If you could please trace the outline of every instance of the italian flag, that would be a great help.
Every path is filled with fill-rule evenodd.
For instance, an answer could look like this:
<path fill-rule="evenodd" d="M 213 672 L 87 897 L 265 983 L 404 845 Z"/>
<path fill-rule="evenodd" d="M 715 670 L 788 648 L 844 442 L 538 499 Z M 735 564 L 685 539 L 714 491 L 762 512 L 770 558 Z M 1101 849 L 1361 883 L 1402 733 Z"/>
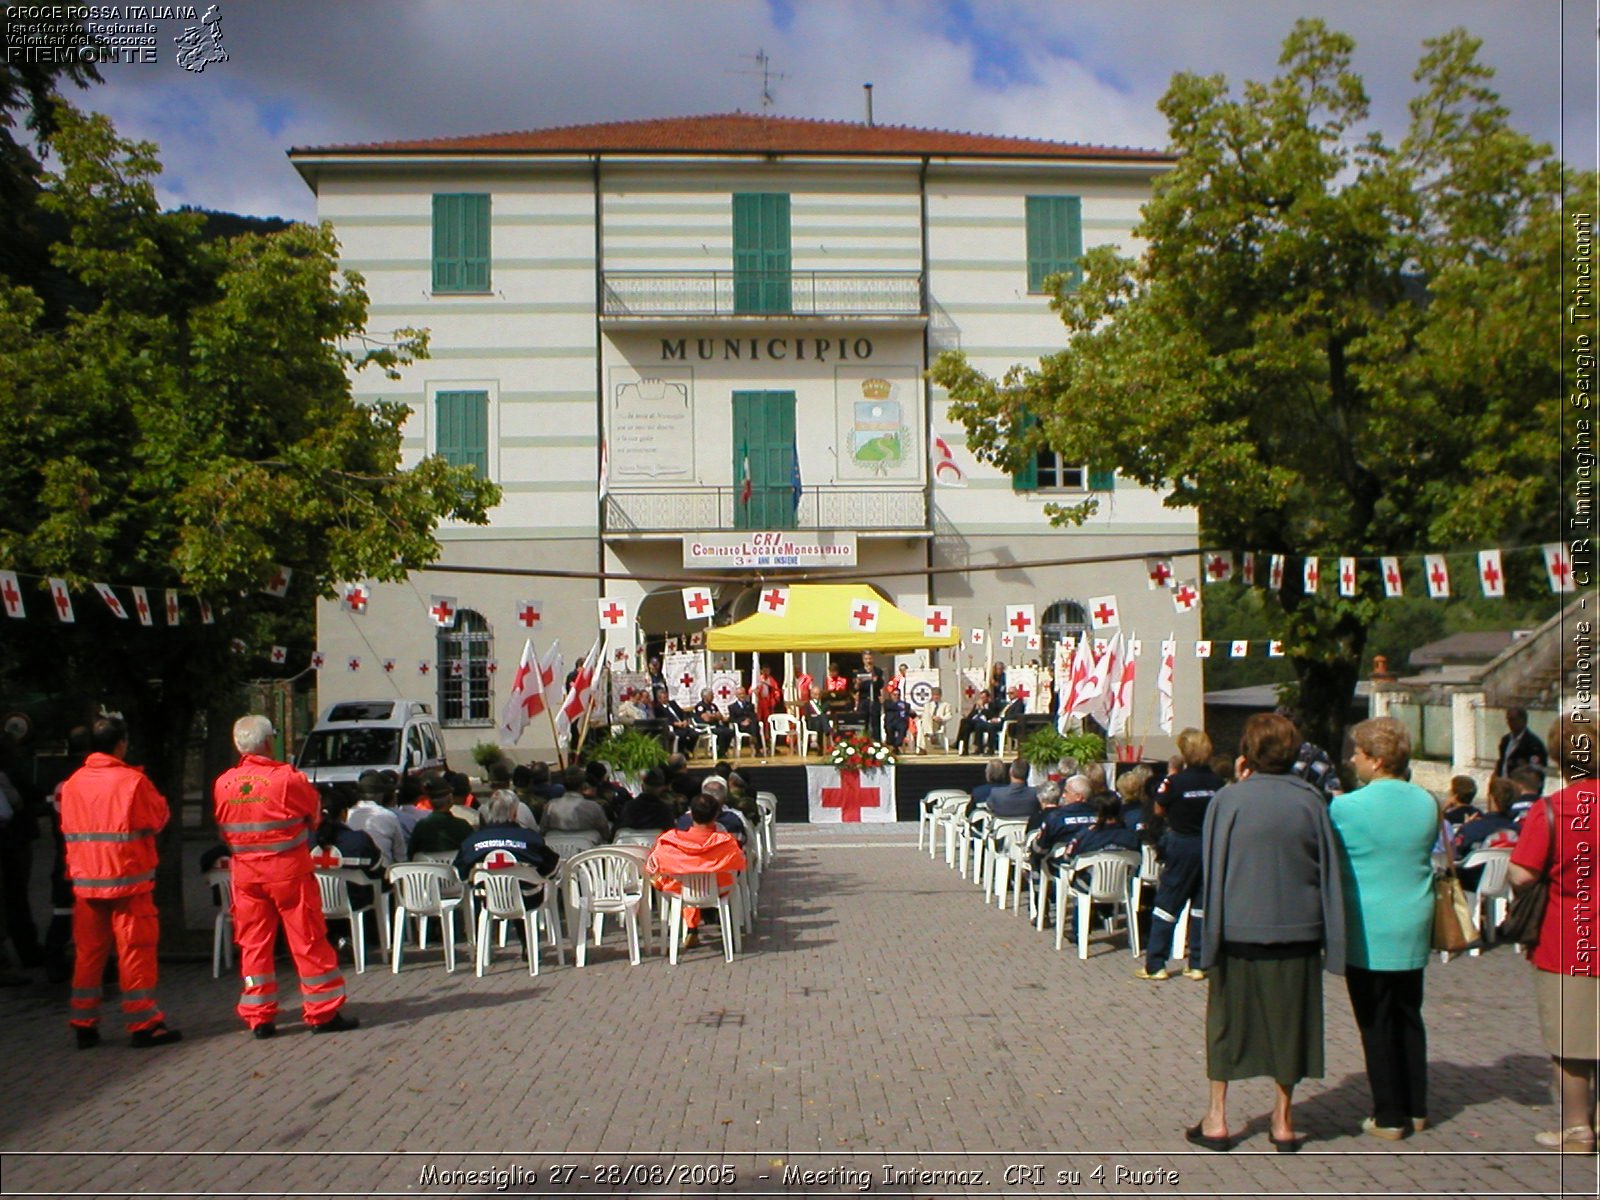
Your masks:
<path fill-rule="evenodd" d="M 741 466 L 740 503 L 748 506 L 753 494 L 753 482 L 747 444 L 742 444 L 741 449 Z"/>

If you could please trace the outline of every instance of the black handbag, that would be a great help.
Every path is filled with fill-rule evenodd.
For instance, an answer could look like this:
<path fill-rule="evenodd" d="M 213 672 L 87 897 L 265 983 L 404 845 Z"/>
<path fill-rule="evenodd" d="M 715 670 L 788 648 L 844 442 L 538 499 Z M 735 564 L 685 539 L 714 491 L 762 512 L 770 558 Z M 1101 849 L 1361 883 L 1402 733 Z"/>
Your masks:
<path fill-rule="evenodd" d="M 1549 839 L 1546 860 L 1538 878 L 1515 895 L 1497 932 L 1499 938 L 1530 948 L 1537 945 L 1549 896 L 1551 870 L 1555 848 L 1556 832 L 1553 806 L 1547 796 L 1544 801 Z"/>

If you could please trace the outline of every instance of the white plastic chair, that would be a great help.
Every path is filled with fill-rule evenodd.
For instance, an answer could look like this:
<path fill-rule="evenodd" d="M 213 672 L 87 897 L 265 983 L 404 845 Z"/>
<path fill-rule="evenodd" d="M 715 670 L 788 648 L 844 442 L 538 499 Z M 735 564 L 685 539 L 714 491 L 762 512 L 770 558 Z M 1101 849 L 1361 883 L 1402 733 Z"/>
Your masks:
<path fill-rule="evenodd" d="M 1482 848 L 1474 851 L 1459 864 L 1461 868 L 1482 866 L 1483 870 L 1479 878 L 1476 891 L 1466 893 L 1485 944 L 1492 944 L 1496 925 L 1503 919 L 1512 895 L 1508 877 L 1508 871 L 1512 850 L 1497 848 Z M 1474 947 L 1468 952 L 1470 956 L 1479 956 L 1482 948 Z"/>
<path fill-rule="evenodd" d="M 405 923 L 408 915 L 417 921 L 419 950 L 426 950 L 427 920 L 432 918 L 440 919 L 447 972 L 455 971 L 455 916 L 464 903 L 464 894 L 448 896 L 442 892 L 452 879 L 459 886 L 461 882 L 451 867 L 440 863 L 415 862 L 391 865 L 387 874 L 395 892 L 395 907 L 391 940 L 393 973 L 399 973 L 402 958 Z"/>
<path fill-rule="evenodd" d="M 997 736 L 996 743 L 995 757 L 1006 759 L 1013 757 L 1017 752 L 1018 721 L 1014 718 L 1003 721 Z M 1009 752 L 1007 748 L 1008 741 L 1012 744 Z"/>
<path fill-rule="evenodd" d="M 718 911 L 725 961 L 731 963 L 734 957 L 737 932 L 735 928 L 736 918 L 730 898 L 734 889 L 720 891 L 716 873 L 694 873 L 669 877 L 679 882 L 679 891 L 669 894 L 669 912 L 667 926 L 668 964 L 676 966 L 683 933 L 683 912 L 685 905 L 703 909 L 714 908 Z"/>
<path fill-rule="evenodd" d="M 1130 877 L 1140 867 L 1140 855 L 1131 851 L 1112 850 L 1085 855 L 1073 866 L 1063 866 L 1058 873 L 1056 915 L 1055 949 L 1061 949 L 1064 939 L 1065 917 L 1068 900 L 1075 900 L 1075 918 L 1079 959 L 1088 958 L 1089 928 L 1093 905 L 1097 903 L 1115 906 L 1106 924 L 1108 931 L 1115 919 L 1115 907 L 1122 908 L 1129 936 L 1137 954 L 1138 938 L 1137 921 L 1129 907 Z M 1082 876 L 1088 877 L 1088 891 L 1072 887 L 1073 880 Z"/>
<path fill-rule="evenodd" d="M 754 747 L 757 739 L 755 734 L 735 724 L 730 726 L 732 731 L 731 748 L 731 756 L 736 759 L 741 757 L 741 747 Z"/>
<path fill-rule="evenodd" d="M 650 938 L 650 914 L 646 902 L 649 890 L 643 875 L 641 858 L 619 847 L 601 847 L 581 852 L 562 863 L 562 871 L 569 911 L 573 913 L 573 934 L 575 941 L 575 963 L 578 968 L 585 966 L 587 944 L 591 929 L 597 948 L 601 943 L 604 916 L 618 915 L 627 930 L 630 961 L 634 966 L 640 963 L 641 921 L 642 915 L 645 942 Z"/>
<path fill-rule="evenodd" d="M 453 851 L 420 852 L 412 857 L 413 862 L 445 865 L 450 869 L 441 886 L 441 895 L 445 898 L 461 898 L 465 911 L 464 923 L 466 940 L 471 944 L 475 936 L 476 923 L 474 897 L 464 882 L 456 873 L 453 865 L 457 853 Z"/>
<path fill-rule="evenodd" d="M 220 978 L 224 965 L 231 971 L 233 963 L 232 948 L 233 944 L 232 897 L 231 870 L 225 867 L 211 869 L 205 873 L 206 884 L 219 890 L 221 903 L 214 920 L 213 937 L 213 978 Z"/>
<path fill-rule="evenodd" d="M 555 852 L 563 860 L 599 846 L 603 844 L 597 831 L 549 831 L 542 835 L 546 846 Z"/>
<path fill-rule="evenodd" d="M 524 943 L 531 976 L 539 975 L 539 938 L 546 911 L 544 904 L 547 882 L 533 866 L 516 860 L 508 851 L 493 852 L 473 868 L 469 880 L 479 902 L 475 963 L 476 976 L 482 977 L 492 958 L 494 941 L 490 921 L 498 923 L 502 937 L 512 921 L 523 922 Z M 531 897 L 524 893 L 524 884 L 538 886 L 538 895 Z"/>
<path fill-rule="evenodd" d="M 929 858 L 935 858 L 937 841 L 942 835 L 945 853 L 946 866 L 956 866 L 956 824 L 964 818 L 971 798 L 969 793 L 956 789 L 930 791 L 927 798 L 933 805 L 929 845 Z"/>
<path fill-rule="evenodd" d="M 819 741 L 817 733 L 791 714 L 783 713 L 772 713 L 767 719 L 767 727 L 769 752 L 775 756 L 778 738 L 787 738 L 793 755 L 808 756 L 813 745 Z"/>
<path fill-rule="evenodd" d="M 660 831 L 654 830 L 627 828 L 620 828 L 615 831 L 612 846 L 637 846 L 652 847 L 660 835 Z"/>
<path fill-rule="evenodd" d="M 761 817 L 758 836 L 765 861 L 770 862 L 775 855 L 775 826 L 776 798 L 770 793 L 758 792 L 755 798 Z"/>
<path fill-rule="evenodd" d="M 992 819 L 988 827 L 985 852 L 989 866 L 985 894 L 985 904 L 993 895 L 1002 911 L 1007 907 L 1007 895 L 1011 887 L 1012 868 L 1019 866 L 1024 874 L 1026 869 L 1026 856 L 1017 854 L 1027 826 L 1027 819 Z M 1013 908 L 1019 903 L 1021 889 L 1020 880 L 1015 889 L 1018 900 L 1013 902 Z"/>
<path fill-rule="evenodd" d="M 349 924 L 355 965 L 357 974 L 365 973 L 366 962 L 364 913 L 376 915 L 372 902 L 358 906 L 354 904 L 348 879 L 341 871 L 319 869 L 314 872 L 318 884 L 324 921 L 343 920 Z"/>

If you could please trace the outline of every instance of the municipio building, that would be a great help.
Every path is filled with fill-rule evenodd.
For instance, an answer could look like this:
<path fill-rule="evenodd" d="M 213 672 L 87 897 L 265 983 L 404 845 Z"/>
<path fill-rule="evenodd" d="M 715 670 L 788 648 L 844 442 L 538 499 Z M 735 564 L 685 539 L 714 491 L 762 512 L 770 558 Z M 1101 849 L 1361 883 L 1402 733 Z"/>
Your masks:
<path fill-rule="evenodd" d="M 754 613 L 759 586 L 822 574 L 861 582 L 919 618 L 926 604 L 952 604 L 963 648 L 932 652 L 948 701 L 962 709 L 962 667 L 1049 660 L 1055 643 L 1086 628 L 1089 597 L 1116 595 L 1124 634 L 1143 643 L 1130 732 L 1152 758 L 1172 747 L 1157 725 L 1155 677 L 1163 638 L 1193 645 L 1200 619 L 1149 585 L 1141 553 L 1196 551 L 1195 514 L 1163 508 L 1163 495 L 1047 451 L 1015 477 L 975 462 L 925 371 L 940 352 L 958 348 L 990 375 L 1061 350 L 1066 335 L 1043 286 L 1047 275 L 1074 272 L 1086 245 L 1139 252 L 1130 230 L 1170 158 L 1162 152 L 866 124 L 735 114 L 584 125 L 481 136 L 293 149 L 289 153 L 370 294 L 372 334 L 413 325 L 431 330 L 430 357 L 405 369 L 402 381 L 358 377 L 357 398 L 407 403 L 406 459 L 439 454 L 487 473 L 505 492 L 487 527 L 444 525 L 442 565 L 561 571 L 544 577 L 428 570 L 398 585 L 374 585 L 362 614 L 334 600 L 319 606 L 320 702 L 396 696 L 433 701 L 458 760 L 493 731 L 530 626 L 540 653 L 557 637 L 569 668 L 595 641 L 600 597 L 623 601 L 649 651 L 707 627 L 687 617 L 681 589 L 692 581 L 711 586 L 719 624 Z M 1201 722 L 1200 663 L 1178 657 L 1175 729 Z M 1052 529 L 1042 508 L 1096 495 L 1100 512 L 1080 528 Z M 1006 604 L 1033 603 L 1042 637 L 1001 645 Z M 518 758 L 553 756 L 550 730 L 533 724 L 517 748 Z M 443 628 L 429 615 L 434 596 L 451 597 L 454 612 Z M 1093 565 L 1025 565 L 1121 555 L 1134 557 Z M 820 680 L 827 662 L 811 654 L 803 666 Z M 783 655 L 762 658 L 782 674 Z"/>

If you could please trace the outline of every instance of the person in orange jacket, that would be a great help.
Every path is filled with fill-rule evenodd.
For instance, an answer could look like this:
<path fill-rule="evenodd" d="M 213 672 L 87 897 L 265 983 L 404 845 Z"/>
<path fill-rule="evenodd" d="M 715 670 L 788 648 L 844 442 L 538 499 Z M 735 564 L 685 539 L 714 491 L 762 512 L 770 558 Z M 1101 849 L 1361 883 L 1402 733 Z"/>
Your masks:
<path fill-rule="evenodd" d="M 76 947 L 68 1018 L 80 1049 L 90 1049 L 100 1042 L 99 1016 L 106 959 L 115 943 L 123 1014 L 134 1047 L 149 1048 L 181 1041 L 181 1032 L 168 1028 L 155 996 L 159 919 L 153 896 L 158 855 L 155 837 L 169 820 L 168 804 L 141 770 L 126 763 L 128 731 L 121 718 L 106 717 L 96 721 L 90 735 L 91 753 L 60 788 L 60 824 L 66 852 L 66 872 L 74 888 L 73 937 Z"/>
<path fill-rule="evenodd" d="M 717 816 L 722 806 L 718 799 L 703 792 L 691 799 L 689 810 L 692 823 L 688 830 L 670 829 L 660 834 L 644 865 L 658 890 L 671 894 L 681 891 L 681 883 L 674 876 L 699 873 L 716 873 L 719 892 L 727 892 L 734 884 L 735 873 L 746 866 L 745 856 L 736 839 L 718 824 Z M 684 945 L 691 948 L 699 944 L 700 909 L 688 906 L 683 917 L 687 928 Z"/>
<path fill-rule="evenodd" d="M 239 765 L 217 777 L 214 789 L 216 822 L 231 855 L 234 928 L 244 986 L 236 1010 L 257 1039 L 275 1036 L 278 994 L 273 951 L 280 921 L 299 976 L 305 1022 L 319 1035 L 356 1028 L 360 1021 L 341 1012 L 346 1000 L 344 981 L 328 938 L 308 843 L 320 821 L 321 799 L 304 774 L 267 756 L 274 734 L 272 723 L 262 715 L 240 717 L 233 727 L 233 742 L 241 757 Z"/>

